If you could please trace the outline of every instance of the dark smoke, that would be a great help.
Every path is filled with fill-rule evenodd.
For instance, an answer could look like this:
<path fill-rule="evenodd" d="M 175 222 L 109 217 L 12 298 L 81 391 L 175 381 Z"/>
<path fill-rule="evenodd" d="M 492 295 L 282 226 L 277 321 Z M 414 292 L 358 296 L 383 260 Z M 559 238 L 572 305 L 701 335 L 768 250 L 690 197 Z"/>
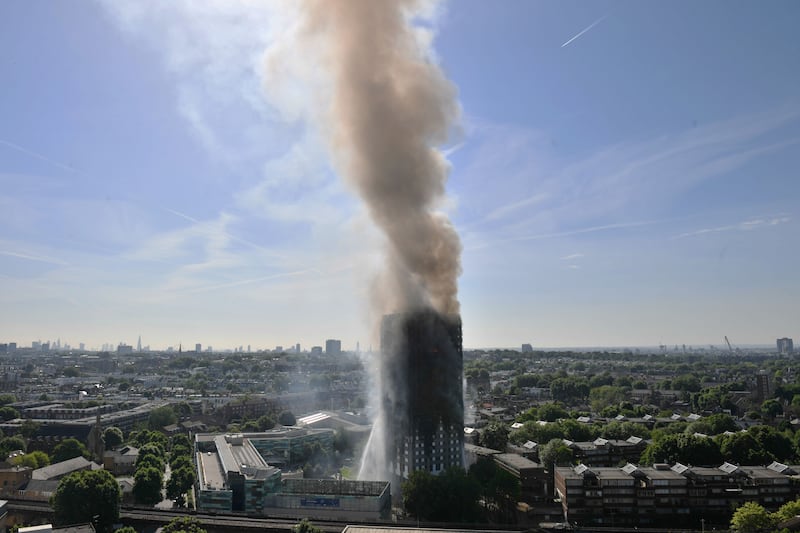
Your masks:
<path fill-rule="evenodd" d="M 309 0 L 305 5 L 305 30 L 323 49 L 324 64 L 334 83 L 326 130 L 341 171 L 365 201 L 371 217 L 387 237 L 389 247 L 387 277 L 379 283 L 378 309 L 380 313 L 430 306 L 447 315 L 458 314 L 457 279 L 460 272 L 460 240 L 449 220 L 436 211 L 444 197 L 448 164 L 436 146 L 445 142 L 459 114 L 455 88 L 432 61 L 409 20 L 420 6 L 420 2 L 396 0 Z"/>

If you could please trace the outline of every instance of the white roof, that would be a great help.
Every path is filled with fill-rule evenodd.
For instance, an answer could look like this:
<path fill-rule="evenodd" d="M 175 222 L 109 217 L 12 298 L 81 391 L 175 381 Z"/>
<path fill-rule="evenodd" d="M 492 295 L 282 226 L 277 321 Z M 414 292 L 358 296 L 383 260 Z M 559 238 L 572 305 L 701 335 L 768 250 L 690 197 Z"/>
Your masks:
<path fill-rule="evenodd" d="M 330 418 L 330 415 L 327 413 L 321 412 L 313 414 L 297 419 L 297 425 L 310 425 L 321 421 Z"/>

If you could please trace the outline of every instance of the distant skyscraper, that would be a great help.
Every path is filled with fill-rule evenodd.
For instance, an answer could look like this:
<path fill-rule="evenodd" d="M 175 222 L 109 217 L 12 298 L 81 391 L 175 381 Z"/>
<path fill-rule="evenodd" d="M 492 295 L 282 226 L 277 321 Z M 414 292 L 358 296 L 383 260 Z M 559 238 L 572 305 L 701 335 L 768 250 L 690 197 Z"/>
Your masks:
<path fill-rule="evenodd" d="M 195 348 L 195 352 L 197 353 L 201 353 L 202 349 L 202 347 L 201 343 L 196 343 Z"/>
<path fill-rule="evenodd" d="M 780 338 L 776 340 L 777 346 L 777 350 L 779 354 L 792 354 L 794 350 L 793 349 L 793 340 L 790 338 Z"/>
<path fill-rule="evenodd" d="M 341 356 L 341 340 L 329 339 L 325 341 L 325 351 L 326 355 L 331 356 Z"/>
<path fill-rule="evenodd" d="M 532 345 L 528 343 L 525 343 L 521 345 L 521 352 L 524 353 L 529 353 L 533 352 L 533 350 Z"/>
<path fill-rule="evenodd" d="M 142 350 L 141 334 L 140 336 L 139 334 L 137 345 L 137 352 L 141 352 Z"/>
<path fill-rule="evenodd" d="M 296 353 L 300 353 L 301 351 L 301 347 L 300 343 L 297 343 L 295 347 L 295 351 Z"/>
<path fill-rule="evenodd" d="M 81 342 L 80 344 L 79 342 L 79 349 L 80 351 L 84 351 L 85 349 L 85 343 Z"/>
<path fill-rule="evenodd" d="M 320 346 L 312 346 L 310 351 L 311 355 L 319 356 L 322 355 L 322 347 Z"/>
<path fill-rule="evenodd" d="M 463 466 L 463 412 L 462 375 L 463 365 L 461 322 L 458 316 L 442 316 L 431 309 L 407 313 L 388 315 L 383 318 L 381 332 L 383 413 L 387 418 L 386 455 L 392 475 L 406 479 L 415 469 L 437 473 L 454 466 Z"/>

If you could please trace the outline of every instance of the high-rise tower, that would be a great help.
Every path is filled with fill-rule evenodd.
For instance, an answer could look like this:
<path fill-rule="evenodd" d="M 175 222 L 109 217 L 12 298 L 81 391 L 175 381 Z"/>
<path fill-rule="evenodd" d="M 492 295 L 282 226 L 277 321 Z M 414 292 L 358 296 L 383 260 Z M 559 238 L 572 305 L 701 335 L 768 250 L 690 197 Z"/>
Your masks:
<path fill-rule="evenodd" d="M 463 363 L 461 319 L 457 316 L 444 316 L 430 309 L 384 316 L 381 326 L 381 348 L 382 356 L 381 381 L 383 408 L 387 429 L 385 442 L 388 465 L 393 476 L 407 478 L 411 472 L 422 469 L 436 474 L 452 466 L 463 466 L 463 411 L 462 378 Z"/>

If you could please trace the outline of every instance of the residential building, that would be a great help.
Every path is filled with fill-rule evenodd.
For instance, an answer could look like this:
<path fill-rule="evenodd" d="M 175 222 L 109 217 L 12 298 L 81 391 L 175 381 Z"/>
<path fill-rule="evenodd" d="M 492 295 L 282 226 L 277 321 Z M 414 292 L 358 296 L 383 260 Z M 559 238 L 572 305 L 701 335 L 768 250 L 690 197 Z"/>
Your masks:
<path fill-rule="evenodd" d="M 33 470 L 29 467 L 17 466 L 13 466 L 3 461 L 0 465 L 0 495 L 9 495 L 13 494 L 31 480 Z"/>
<path fill-rule="evenodd" d="M 707 521 L 707 525 L 727 525 L 734 510 L 745 501 L 755 501 L 772 512 L 785 503 L 794 500 L 800 493 L 800 488 L 793 481 L 794 470 L 777 463 L 767 466 L 738 466 L 727 463 L 715 468 L 660 464 L 649 467 L 640 467 L 628 462 L 623 468 L 607 467 L 592 467 L 582 464 L 575 467 L 557 467 L 555 471 L 555 484 L 557 499 L 561 501 L 565 522 L 580 526 L 646 526 L 657 527 L 667 518 L 674 527 L 686 527 L 694 525 L 702 519 Z"/>
<path fill-rule="evenodd" d="M 111 472 L 116 476 L 131 474 L 135 472 L 135 464 L 138 457 L 138 449 L 131 446 L 125 446 L 117 450 L 109 450 L 104 452 L 103 459 L 103 465 L 105 469 Z"/>
<path fill-rule="evenodd" d="M 414 470 L 425 470 L 435 474 L 454 466 L 463 466 L 463 414 L 462 371 L 463 363 L 461 322 L 459 316 L 444 316 L 429 309 L 383 316 L 381 327 L 381 351 L 383 355 L 382 386 L 384 393 L 382 405 L 388 423 L 385 455 L 391 475 L 397 479 L 406 479 Z"/>
<path fill-rule="evenodd" d="M 776 341 L 778 353 L 782 355 L 791 354 L 793 353 L 793 339 L 784 337 L 786 338 L 780 338 Z"/>

